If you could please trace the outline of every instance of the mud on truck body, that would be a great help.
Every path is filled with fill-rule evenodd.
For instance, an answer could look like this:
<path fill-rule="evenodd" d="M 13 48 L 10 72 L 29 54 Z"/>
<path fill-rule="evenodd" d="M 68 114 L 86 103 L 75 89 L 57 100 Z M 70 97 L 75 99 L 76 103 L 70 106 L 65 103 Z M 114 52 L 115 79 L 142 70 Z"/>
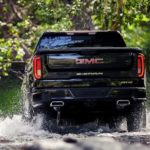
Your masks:
<path fill-rule="evenodd" d="M 76 116 L 75 119 L 83 117 L 83 120 L 91 117 L 89 116 L 100 118 L 105 114 L 105 119 L 108 117 L 111 125 L 113 121 L 116 125 L 119 117 L 124 116 L 127 121 L 127 127 L 128 131 L 138 131 L 146 126 L 146 111 L 145 104 L 146 98 L 145 75 L 144 56 L 142 53 L 141 49 L 137 48 L 127 47 L 120 33 L 115 31 L 83 31 L 81 32 L 75 31 L 69 32 L 45 32 L 40 38 L 32 56 L 26 67 L 25 76 L 23 83 L 23 116 L 32 119 L 36 114 L 41 113 L 45 115 L 56 119 L 59 125 L 61 118 Z"/>

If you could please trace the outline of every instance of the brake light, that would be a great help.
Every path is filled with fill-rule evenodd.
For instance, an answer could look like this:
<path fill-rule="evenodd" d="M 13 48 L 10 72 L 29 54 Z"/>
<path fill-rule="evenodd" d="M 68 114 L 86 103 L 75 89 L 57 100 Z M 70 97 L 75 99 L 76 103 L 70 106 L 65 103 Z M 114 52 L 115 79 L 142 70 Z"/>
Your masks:
<path fill-rule="evenodd" d="M 137 63 L 138 69 L 138 77 L 143 77 L 144 75 L 145 70 L 144 61 L 144 55 L 143 54 L 139 54 L 138 57 L 138 65 Z"/>
<path fill-rule="evenodd" d="M 33 59 L 33 72 L 35 79 L 41 79 L 42 77 L 42 71 L 41 68 L 42 70 L 41 65 L 41 60 L 40 56 L 34 56 Z"/>

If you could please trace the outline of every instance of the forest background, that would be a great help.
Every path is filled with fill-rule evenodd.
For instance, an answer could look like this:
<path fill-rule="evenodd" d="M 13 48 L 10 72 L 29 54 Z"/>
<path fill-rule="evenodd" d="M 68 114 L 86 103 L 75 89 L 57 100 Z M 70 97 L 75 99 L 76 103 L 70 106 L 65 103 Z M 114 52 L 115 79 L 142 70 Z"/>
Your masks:
<path fill-rule="evenodd" d="M 148 95 L 150 95 L 149 93 L 150 61 L 150 0 L 0 0 L 0 77 L 5 76 L 9 76 L 9 72 L 13 71 L 11 67 L 12 62 L 17 61 L 21 61 L 26 62 L 31 55 L 41 34 L 45 31 L 56 31 L 79 30 L 115 30 L 120 31 L 124 38 L 128 46 L 133 47 L 140 47 L 145 55 L 146 64 L 148 81 L 147 83 L 148 89 Z M 13 92 L 10 92 L 10 98 L 18 88 L 18 80 L 15 87 L 13 82 L 11 88 L 9 80 L 5 81 L 0 81 L 1 88 L 0 89 L 2 102 L 1 100 L 2 110 L 4 105 L 6 97 L 3 95 L 6 82 L 9 84 L 11 90 L 14 88 Z M 14 104 L 9 100 L 12 106 Z"/>

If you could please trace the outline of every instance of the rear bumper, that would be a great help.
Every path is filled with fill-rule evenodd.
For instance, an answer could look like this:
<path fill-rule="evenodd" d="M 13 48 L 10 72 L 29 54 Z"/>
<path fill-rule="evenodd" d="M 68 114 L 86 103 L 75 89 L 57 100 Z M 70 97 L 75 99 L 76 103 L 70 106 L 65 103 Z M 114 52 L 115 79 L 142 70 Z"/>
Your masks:
<path fill-rule="evenodd" d="M 116 104 L 118 100 L 129 100 L 131 104 L 134 104 L 135 102 L 144 101 L 146 100 L 146 92 L 145 88 L 137 87 L 99 87 L 93 88 L 53 88 L 35 89 L 37 88 L 32 89 L 32 95 L 33 99 L 32 104 L 34 108 L 38 108 L 42 107 L 50 109 L 50 103 L 54 101 L 63 101 L 64 105 L 63 109 L 65 110 L 72 111 L 77 110 L 75 111 L 81 110 L 81 111 L 85 110 L 92 111 L 101 111 L 105 110 L 106 111 L 110 109 L 117 109 Z"/>

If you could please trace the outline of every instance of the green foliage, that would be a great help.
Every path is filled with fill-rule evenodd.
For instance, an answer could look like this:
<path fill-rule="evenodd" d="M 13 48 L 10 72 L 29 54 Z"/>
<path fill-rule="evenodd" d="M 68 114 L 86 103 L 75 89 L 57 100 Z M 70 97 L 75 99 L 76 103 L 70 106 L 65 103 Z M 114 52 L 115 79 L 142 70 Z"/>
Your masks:
<path fill-rule="evenodd" d="M 7 77 L 3 78 L 0 82 L 0 94 L 1 92 L 0 100 L 1 104 L 0 102 L 0 113 L 1 117 L 4 116 L 4 117 L 9 115 L 12 116 L 14 114 L 19 113 L 20 109 L 20 95 L 21 81 L 16 79 L 17 78 L 12 78 Z"/>
<path fill-rule="evenodd" d="M 148 5 L 149 1 L 147 0 L 106 0 L 98 0 L 100 1 L 95 1 L 94 7 L 95 12 L 93 16 L 92 17 L 94 24 L 100 29 L 105 30 L 109 29 L 116 30 L 125 30 L 132 26 L 138 26 L 143 22 L 147 22 L 149 21 L 149 17 L 147 15 L 148 9 Z"/>
<path fill-rule="evenodd" d="M 8 75 L 7 70 L 11 65 L 11 61 L 15 60 L 19 60 L 23 57 L 24 53 L 23 49 L 20 46 L 19 42 L 17 38 L 11 39 L 13 38 L 8 38 L 7 40 L 2 38 L 0 40 L 0 50 L 1 48 L 0 55 L 0 72 L 3 76 L 7 76 Z"/>

